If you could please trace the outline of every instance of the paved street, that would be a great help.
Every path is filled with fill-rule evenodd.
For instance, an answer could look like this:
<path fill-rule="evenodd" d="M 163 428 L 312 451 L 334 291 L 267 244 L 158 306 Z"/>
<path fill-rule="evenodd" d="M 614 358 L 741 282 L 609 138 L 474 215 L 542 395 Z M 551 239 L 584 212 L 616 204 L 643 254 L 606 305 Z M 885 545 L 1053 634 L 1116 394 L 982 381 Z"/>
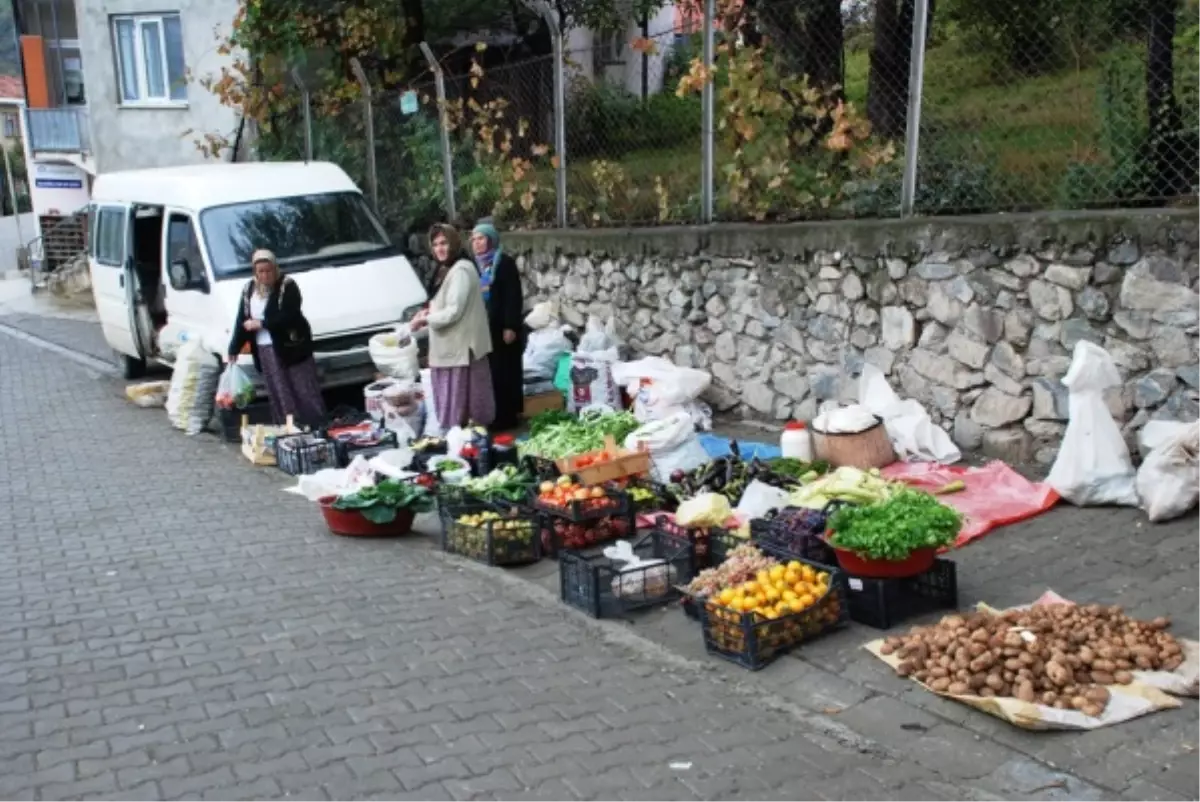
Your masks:
<path fill-rule="evenodd" d="M 235 449 L 207 436 L 191 439 L 171 430 L 161 410 L 141 411 L 125 403 L 117 380 L 0 332 L 0 502 L 8 513 L 0 523 L 0 605 L 0 798 L 439 798 L 1196 799 L 1197 704 L 1089 734 L 1029 734 L 912 688 L 859 648 L 874 633 L 855 626 L 755 675 L 704 656 L 697 630 L 676 610 L 650 612 L 631 624 L 590 622 L 558 605 L 554 562 L 511 573 L 482 568 L 439 554 L 423 536 L 395 542 L 362 542 L 330 537 L 312 505 L 280 491 L 287 477 L 248 466 Z M 1179 634 L 1196 637 L 1197 517 L 1153 528 L 1135 511 L 1059 509 L 1031 523 L 995 532 L 957 556 L 962 606 L 984 599 L 999 606 L 1028 601 L 1050 587 L 1072 598 L 1120 603 L 1137 615 L 1171 614 Z M 99 352 L 93 327 L 73 334 L 42 319 L 34 336 Z M 0 323 L 28 329 L 10 315 Z"/>

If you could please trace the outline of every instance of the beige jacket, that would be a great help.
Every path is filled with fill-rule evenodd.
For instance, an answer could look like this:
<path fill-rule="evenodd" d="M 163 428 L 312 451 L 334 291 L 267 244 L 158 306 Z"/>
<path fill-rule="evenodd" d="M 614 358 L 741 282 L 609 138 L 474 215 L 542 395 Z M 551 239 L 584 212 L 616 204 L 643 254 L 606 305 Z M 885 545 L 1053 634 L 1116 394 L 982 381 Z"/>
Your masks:
<path fill-rule="evenodd" d="M 470 261 L 461 258 L 449 270 L 440 288 L 431 301 L 427 318 L 429 327 L 429 349 L 428 360 L 431 367 L 445 368 L 468 366 L 471 361 L 486 357 L 492 352 L 492 346 L 487 313 L 476 268 Z"/>

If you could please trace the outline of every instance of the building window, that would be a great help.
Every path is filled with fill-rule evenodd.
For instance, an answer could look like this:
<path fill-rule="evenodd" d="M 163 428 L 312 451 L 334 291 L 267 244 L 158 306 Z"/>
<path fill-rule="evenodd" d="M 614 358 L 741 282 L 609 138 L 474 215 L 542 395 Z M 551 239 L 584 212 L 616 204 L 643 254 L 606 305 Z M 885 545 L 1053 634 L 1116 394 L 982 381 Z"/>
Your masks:
<path fill-rule="evenodd" d="M 178 14 L 119 16 L 112 19 L 114 48 L 119 72 L 119 86 L 120 98 L 123 105 L 178 105 L 187 101 L 187 90 L 180 18 Z"/>
<path fill-rule="evenodd" d="M 18 121 L 16 116 L 12 114 L 3 114 L 3 136 L 10 139 L 15 138 L 19 135 L 18 126 Z"/>

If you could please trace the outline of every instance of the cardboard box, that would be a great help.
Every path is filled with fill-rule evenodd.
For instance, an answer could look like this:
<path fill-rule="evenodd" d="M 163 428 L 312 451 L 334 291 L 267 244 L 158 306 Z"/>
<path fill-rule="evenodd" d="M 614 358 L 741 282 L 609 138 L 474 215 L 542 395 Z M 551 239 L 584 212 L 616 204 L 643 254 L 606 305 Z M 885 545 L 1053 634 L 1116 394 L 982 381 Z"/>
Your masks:
<path fill-rule="evenodd" d="M 565 398 L 561 392 L 554 390 L 524 397 L 523 417 L 528 419 L 544 412 L 565 409 Z"/>

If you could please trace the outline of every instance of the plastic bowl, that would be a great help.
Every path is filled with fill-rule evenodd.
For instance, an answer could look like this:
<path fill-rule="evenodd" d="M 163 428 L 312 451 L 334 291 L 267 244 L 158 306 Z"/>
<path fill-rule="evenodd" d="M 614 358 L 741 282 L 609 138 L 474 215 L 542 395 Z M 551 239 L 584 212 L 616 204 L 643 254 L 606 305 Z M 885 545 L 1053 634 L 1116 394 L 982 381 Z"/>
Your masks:
<path fill-rule="evenodd" d="M 332 508 L 337 496 L 326 496 L 318 500 L 326 525 L 333 534 L 343 536 L 368 537 L 390 537 L 410 534 L 415 517 L 415 512 L 408 510 L 399 511 L 395 519 L 388 524 L 377 524 L 368 520 L 358 510 L 340 510 Z"/>

